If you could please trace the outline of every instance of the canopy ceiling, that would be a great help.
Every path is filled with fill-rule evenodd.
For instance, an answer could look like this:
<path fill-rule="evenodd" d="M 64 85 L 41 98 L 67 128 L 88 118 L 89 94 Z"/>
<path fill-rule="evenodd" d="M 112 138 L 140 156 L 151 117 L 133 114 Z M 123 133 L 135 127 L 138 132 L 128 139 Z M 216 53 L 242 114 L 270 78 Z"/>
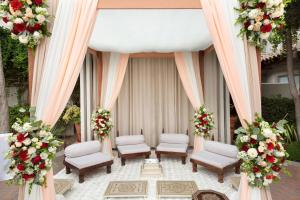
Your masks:
<path fill-rule="evenodd" d="M 203 11 L 200 9 L 104 9 L 97 12 L 97 18 L 95 24 L 94 29 L 89 42 L 89 47 L 95 50 L 102 51 L 128 53 L 149 52 L 165 52 L 188 51 L 197 51 L 207 49 L 212 43 L 210 35 L 204 17 Z"/>

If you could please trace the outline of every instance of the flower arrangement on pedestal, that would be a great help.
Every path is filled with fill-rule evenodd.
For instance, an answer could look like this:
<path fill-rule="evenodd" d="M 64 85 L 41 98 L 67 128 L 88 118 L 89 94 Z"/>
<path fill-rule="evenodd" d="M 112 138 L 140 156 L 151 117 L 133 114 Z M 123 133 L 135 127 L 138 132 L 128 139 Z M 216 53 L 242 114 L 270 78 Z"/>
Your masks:
<path fill-rule="evenodd" d="M 239 16 L 236 22 L 243 25 L 240 31 L 240 35 L 243 36 L 245 35 L 250 43 L 262 49 L 272 37 L 275 38 L 276 36 L 276 31 L 282 29 L 284 26 L 284 5 L 283 0 L 239 0 L 240 4 L 240 8 L 235 8 L 239 12 Z"/>
<path fill-rule="evenodd" d="M 28 46 L 30 48 L 35 48 L 39 44 L 40 40 L 46 36 L 51 35 L 47 28 L 47 23 L 49 20 L 49 14 L 47 10 L 47 5 L 44 0 L 4 0 L 0 5 L 0 18 L 3 22 L 4 28 L 8 29 L 11 33 L 11 37 L 17 40 L 21 43 Z"/>
<path fill-rule="evenodd" d="M 113 127 L 111 119 L 111 112 L 105 109 L 97 109 L 92 115 L 92 121 L 91 125 L 93 130 L 95 134 L 97 134 L 100 138 L 102 140 L 109 135 Z"/>
<path fill-rule="evenodd" d="M 210 131 L 213 129 L 214 125 L 212 113 L 209 113 L 205 107 L 203 106 L 202 106 L 195 112 L 194 117 L 194 134 L 202 137 L 209 138 L 210 136 Z"/>
<path fill-rule="evenodd" d="M 280 179 L 279 174 L 281 170 L 284 172 L 289 173 L 286 169 L 286 161 L 288 154 L 284 148 L 282 134 L 285 132 L 284 125 L 287 121 L 282 120 L 275 124 L 275 123 L 271 125 L 260 117 L 257 115 L 255 121 L 251 124 L 247 123 L 248 128 L 239 128 L 234 132 L 238 135 L 236 140 L 236 144 L 239 150 L 238 156 L 243 162 L 241 165 L 241 171 L 245 172 L 247 173 L 249 185 L 260 188 L 268 185 L 275 181 Z"/>
<path fill-rule="evenodd" d="M 11 136 L 9 136 L 8 140 L 10 148 L 5 157 L 10 160 L 9 172 L 13 178 L 8 182 L 13 183 L 20 185 L 24 185 L 25 183 L 29 183 L 29 193 L 33 185 L 34 184 L 42 186 L 46 186 L 46 173 L 50 170 L 52 166 L 52 162 L 55 157 L 57 147 L 62 143 L 56 139 L 50 131 L 50 127 L 42 123 L 42 121 L 30 120 L 23 121 L 19 119 L 12 125 L 13 132 Z"/>

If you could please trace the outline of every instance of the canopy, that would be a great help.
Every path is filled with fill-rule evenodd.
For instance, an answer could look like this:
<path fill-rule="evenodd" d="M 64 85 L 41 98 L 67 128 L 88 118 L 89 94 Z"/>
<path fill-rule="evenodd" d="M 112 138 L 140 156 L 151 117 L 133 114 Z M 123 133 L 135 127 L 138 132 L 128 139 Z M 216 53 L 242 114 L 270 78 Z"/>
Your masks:
<path fill-rule="evenodd" d="M 197 51 L 204 50 L 210 46 L 212 42 L 208 28 L 205 21 L 204 14 L 202 9 L 120 9 L 107 9 L 103 10 L 98 10 L 97 17 L 95 24 L 88 46 L 93 49 L 98 51 L 115 52 L 128 53 L 151 52 L 167 52 L 190 51 Z"/>

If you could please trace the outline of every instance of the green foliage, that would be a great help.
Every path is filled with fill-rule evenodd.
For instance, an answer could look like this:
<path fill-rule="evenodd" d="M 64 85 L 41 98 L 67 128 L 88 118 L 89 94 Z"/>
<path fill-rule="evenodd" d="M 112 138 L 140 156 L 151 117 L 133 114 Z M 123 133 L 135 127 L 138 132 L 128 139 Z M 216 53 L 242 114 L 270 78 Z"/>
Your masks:
<path fill-rule="evenodd" d="M 68 107 L 62 119 L 66 122 L 64 123 L 70 123 L 68 122 L 75 123 L 80 123 L 80 108 L 77 106 L 75 105 L 71 105 L 73 106 Z"/>
<path fill-rule="evenodd" d="M 296 161 L 300 161 L 300 142 L 296 142 L 289 144 L 287 147 L 287 151 L 290 157 L 288 158 L 291 160 Z"/>
<path fill-rule="evenodd" d="M 27 47 L 19 43 L 18 41 L 11 39 L 10 34 L 9 32 L 1 28 L 0 29 L 0 46 L 1 44 L 3 62 L 5 78 L 6 78 L 6 83 L 8 86 L 11 85 L 26 87 L 27 79 L 27 73 L 28 65 L 27 67 L 28 60 L 28 56 Z"/>
<path fill-rule="evenodd" d="M 17 118 L 25 120 L 27 117 L 28 119 L 30 115 L 29 106 L 27 105 L 17 105 L 13 107 L 9 107 L 9 125 L 11 133 L 12 131 L 12 126 L 16 120 Z"/>
<path fill-rule="evenodd" d="M 285 11 L 286 9 L 285 15 L 285 19 L 287 27 L 292 30 L 295 31 L 299 30 L 300 26 L 300 0 L 288 0 L 284 3 L 286 3 L 286 6 Z"/>
<path fill-rule="evenodd" d="M 271 123 L 276 122 L 284 118 L 292 124 L 296 124 L 295 117 L 295 109 L 294 104 L 292 99 L 285 98 L 280 96 L 275 96 L 271 98 L 262 97 L 262 115 L 265 120 Z"/>
<path fill-rule="evenodd" d="M 284 139 L 286 144 L 289 144 L 295 141 L 299 141 L 299 140 L 295 126 L 290 124 L 285 124 L 284 129 L 285 127 L 285 132 L 283 132 L 283 135 L 282 135 Z"/>

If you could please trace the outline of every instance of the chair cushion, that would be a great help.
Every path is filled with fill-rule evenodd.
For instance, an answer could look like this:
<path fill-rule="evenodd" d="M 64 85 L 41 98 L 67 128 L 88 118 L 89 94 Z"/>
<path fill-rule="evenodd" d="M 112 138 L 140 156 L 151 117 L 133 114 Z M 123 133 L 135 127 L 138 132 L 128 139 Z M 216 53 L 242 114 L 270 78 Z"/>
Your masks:
<path fill-rule="evenodd" d="M 225 156 L 233 158 L 237 158 L 238 152 L 238 150 L 236 146 L 222 143 L 213 141 L 205 141 L 204 145 L 204 149 L 209 152 L 214 153 Z"/>
<path fill-rule="evenodd" d="M 116 137 L 116 140 L 115 141 L 117 146 L 129 145 L 140 144 L 144 143 L 145 141 L 145 139 L 143 135 L 131 135 L 127 136 L 122 136 Z"/>
<path fill-rule="evenodd" d="M 191 159 L 194 159 L 208 164 L 219 168 L 223 168 L 238 161 L 238 159 L 236 159 L 228 157 L 213 153 L 206 151 L 202 151 L 198 153 L 194 153 L 191 155 Z"/>
<path fill-rule="evenodd" d="M 111 156 L 109 154 L 105 153 L 98 152 L 98 153 L 91 154 L 79 157 L 73 158 L 66 157 L 65 160 L 65 161 L 78 168 L 78 169 L 82 169 L 88 167 L 103 163 L 112 160 Z"/>
<path fill-rule="evenodd" d="M 189 137 L 185 134 L 169 133 L 165 133 L 160 135 L 160 143 L 164 143 L 177 144 L 188 144 L 189 142 Z"/>
<path fill-rule="evenodd" d="M 89 142 L 85 142 L 73 144 L 67 147 L 66 146 L 65 152 L 65 156 L 70 158 L 79 157 L 91 154 L 96 153 L 101 151 L 101 143 L 98 141 L 87 141 Z"/>
<path fill-rule="evenodd" d="M 141 144 L 131 145 L 117 146 L 117 147 L 120 153 L 123 154 L 130 154 L 137 153 L 148 152 L 150 151 L 150 147 L 146 144 L 145 143 Z"/>
<path fill-rule="evenodd" d="M 156 150 L 159 151 L 175 152 L 186 153 L 187 151 L 187 149 L 188 145 L 186 144 L 173 144 L 165 143 L 161 143 L 157 146 Z"/>

